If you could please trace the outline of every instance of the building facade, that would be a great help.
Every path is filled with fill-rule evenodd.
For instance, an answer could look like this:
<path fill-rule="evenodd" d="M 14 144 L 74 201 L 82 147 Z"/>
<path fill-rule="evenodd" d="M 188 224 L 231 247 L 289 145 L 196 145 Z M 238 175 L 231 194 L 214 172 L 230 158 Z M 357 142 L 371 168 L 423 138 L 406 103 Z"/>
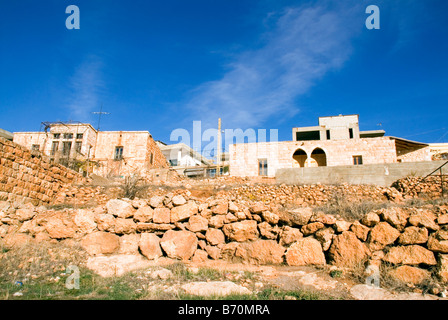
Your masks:
<path fill-rule="evenodd" d="M 294 128 L 292 130 L 293 141 L 250 143 L 234 144 L 229 146 L 230 160 L 230 176 L 264 176 L 273 177 L 278 169 L 283 168 L 356 165 L 386 163 L 424 161 L 431 161 L 428 144 L 408 140 L 395 137 L 386 137 L 383 130 L 369 131 L 359 131 L 358 115 L 341 116 L 319 118 L 319 126 Z"/>
<path fill-rule="evenodd" d="M 50 125 L 44 132 L 14 132 L 13 141 L 32 150 L 39 151 L 48 156 L 51 160 L 64 165 L 78 171 L 97 174 L 103 176 L 124 176 L 134 174 L 144 175 L 151 169 L 168 167 L 166 159 L 148 131 L 98 131 L 89 124 L 75 123 L 58 123 Z"/>

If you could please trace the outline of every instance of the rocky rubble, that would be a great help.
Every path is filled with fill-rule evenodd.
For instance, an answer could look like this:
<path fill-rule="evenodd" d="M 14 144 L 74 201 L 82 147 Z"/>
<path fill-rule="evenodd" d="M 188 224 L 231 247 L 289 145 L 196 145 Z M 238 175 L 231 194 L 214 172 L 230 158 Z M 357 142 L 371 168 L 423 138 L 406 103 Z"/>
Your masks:
<path fill-rule="evenodd" d="M 358 221 L 349 222 L 302 204 L 292 209 L 287 209 L 271 204 L 219 197 L 200 199 L 191 196 L 188 190 L 153 196 L 148 199 L 111 199 L 106 204 L 86 209 L 67 208 L 60 210 L 29 204 L 16 205 L 0 200 L 0 236 L 4 246 L 14 246 L 29 242 L 56 241 L 77 241 L 90 256 L 117 254 L 140 254 L 150 261 L 165 256 L 173 259 L 198 261 L 224 259 L 229 261 L 263 265 L 270 264 L 286 264 L 292 266 L 321 265 L 330 264 L 343 269 L 350 269 L 386 263 L 394 267 L 390 274 L 398 279 L 409 279 L 403 276 L 406 270 L 411 270 L 416 282 L 422 282 L 429 276 L 433 266 L 437 272 L 436 276 L 448 283 L 448 205 L 428 205 L 420 207 L 408 207 L 391 202 L 387 208 L 372 210 Z"/>

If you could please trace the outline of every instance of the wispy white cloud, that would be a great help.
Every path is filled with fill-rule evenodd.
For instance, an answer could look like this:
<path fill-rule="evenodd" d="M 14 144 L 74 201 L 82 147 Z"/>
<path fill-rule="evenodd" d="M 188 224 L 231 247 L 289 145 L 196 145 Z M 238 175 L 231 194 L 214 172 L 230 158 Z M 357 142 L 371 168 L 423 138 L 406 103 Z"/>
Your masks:
<path fill-rule="evenodd" d="M 103 64 L 99 58 L 95 56 L 88 56 L 76 69 L 69 81 L 69 85 L 70 94 L 68 98 L 68 106 L 70 113 L 71 120 L 80 121 L 90 121 L 92 118 L 92 111 L 98 111 L 101 103 L 100 97 L 105 88 L 105 84 L 103 80 L 102 71 Z"/>
<path fill-rule="evenodd" d="M 221 79 L 204 83 L 193 91 L 187 105 L 196 120 L 202 120 L 205 127 L 216 126 L 217 118 L 221 117 L 227 128 L 245 128 L 260 125 L 275 116 L 293 116 L 300 110 L 293 101 L 299 96 L 307 92 L 315 82 L 331 70 L 338 68 L 348 59 L 351 51 L 350 41 L 357 29 L 352 26 L 354 12 L 359 13 L 359 30 L 363 25 L 363 12 L 352 3 L 350 7 L 334 7 L 330 9 L 326 6 L 312 6 L 289 8 L 279 13 L 269 13 L 267 20 L 274 22 L 272 28 L 263 35 L 264 44 L 260 49 L 244 51 L 228 66 L 228 70 Z"/>

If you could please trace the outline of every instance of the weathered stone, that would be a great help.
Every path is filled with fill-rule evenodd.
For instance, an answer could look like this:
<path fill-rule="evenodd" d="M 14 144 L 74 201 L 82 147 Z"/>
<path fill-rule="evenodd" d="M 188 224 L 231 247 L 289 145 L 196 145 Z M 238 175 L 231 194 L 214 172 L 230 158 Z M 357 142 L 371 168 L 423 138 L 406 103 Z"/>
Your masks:
<path fill-rule="evenodd" d="M 264 221 L 266 222 L 259 223 L 258 226 L 259 231 L 261 236 L 268 239 L 276 240 L 280 231 L 280 228 L 277 226 L 271 226 L 268 222 Z"/>
<path fill-rule="evenodd" d="M 388 273 L 392 278 L 401 282 L 417 285 L 421 283 L 426 280 L 431 278 L 431 273 L 426 270 L 410 266 L 404 265 L 406 266 L 400 266 L 388 272 Z"/>
<path fill-rule="evenodd" d="M 376 211 L 372 211 L 368 213 L 359 221 L 364 225 L 368 227 L 372 227 L 376 225 L 376 224 L 380 222 L 380 218 Z"/>
<path fill-rule="evenodd" d="M 119 238 L 119 249 L 118 253 L 121 254 L 137 254 L 139 253 L 138 249 L 139 249 L 140 234 L 126 234 L 120 237 Z"/>
<path fill-rule="evenodd" d="M 352 223 L 347 221 L 341 220 L 337 220 L 333 226 L 336 232 L 341 233 L 345 231 L 349 231 L 350 227 Z"/>
<path fill-rule="evenodd" d="M 230 212 L 226 214 L 225 217 L 224 223 L 230 223 L 238 221 L 238 218 Z"/>
<path fill-rule="evenodd" d="M 193 232 L 199 232 L 206 231 L 208 228 L 208 220 L 205 218 L 199 215 L 193 215 L 195 216 L 191 216 L 188 221 L 187 229 Z"/>
<path fill-rule="evenodd" d="M 273 213 L 270 211 L 263 211 L 262 214 L 262 218 L 268 223 L 273 224 L 277 224 L 279 220 L 279 216 L 274 213 Z"/>
<path fill-rule="evenodd" d="M 391 247 L 389 251 L 382 260 L 395 264 L 399 264 L 418 265 L 418 264 L 435 265 L 436 261 L 434 254 L 430 251 L 421 246 L 417 245 L 408 245 L 410 246 L 405 246 Z"/>
<path fill-rule="evenodd" d="M 205 250 L 197 249 L 193 255 L 193 256 L 191 259 L 192 262 L 201 263 L 199 262 L 204 262 L 208 260 L 208 254 Z"/>
<path fill-rule="evenodd" d="M 326 263 L 324 254 L 322 250 L 322 247 L 318 240 L 311 237 L 307 237 L 299 240 L 291 245 L 287 250 L 285 256 L 287 264 L 291 266 L 314 265 L 322 265 Z"/>
<path fill-rule="evenodd" d="M 119 249 L 119 238 L 117 235 L 105 232 L 97 231 L 99 232 L 94 232 L 86 235 L 81 241 L 81 245 L 90 255 L 107 254 L 111 254 L 115 252 Z"/>
<path fill-rule="evenodd" d="M 197 248 L 198 240 L 195 234 L 189 231 L 178 231 L 168 230 L 163 236 L 160 242 L 161 247 L 164 250 L 168 257 L 175 259 L 187 260 L 192 257 Z"/>
<path fill-rule="evenodd" d="M 228 212 L 228 208 L 229 206 L 227 201 L 221 200 L 223 201 L 219 201 L 219 203 L 211 208 L 213 214 L 220 215 L 226 215 Z"/>
<path fill-rule="evenodd" d="M 185 198 L 181 195 L 177 195 L 175 196 L 171 199 L 171 200 L 174 206 L 179 206 L 185 204 L 187 202 Z"/>
<path fill-rule="evenodd" d="M 329 214 L 325 214 L 322 212 L 318 212 L 314 214 L 313 214 L 311 218 L 310 217 L 310 222 L 320 222 L 326 225 L 332 225 L 336 223 L 336 219 L 335 216 Z"/>
<path fill-rule="evenodd" d="M 155 208 L 153 211 L 153 215 L 152 219 L 154 223 L 165 224 L 167 224 L 171 222 L 171 211 L 170 209 L 161 207 L 162 208 Z"/>
<path fill-rule="evenodd" d="M 270 264 L 279 264 L 283 262 L 283 256 L 286 249 L 280 245 L 276 241 L 270 240 L 257 240 L 250 242 L 242 243 L 239 247 L 235 254 L 238 257 L 242 259 L 242 260 L 251 264 L 257 264 L 261 265 Z"/>
<path fill-rule="evenodd" d="M 262 214 L 263 211 L 266 211 L 270 208 L 266 207 L 263 203 L 257 202 L 259 203 L 256 203 L 249 208 L 250 212 L 254 214 Z"/>
<path fill-rule="evenodd" d="M 51 213 L 47 216 L 46 215 L 45 221 L 43 225 L 45 229 L 51 238 L 55 239 L 59 239 L 70 238 L 74 237 L 76 232 L 77 228 L 69 214 L 66 212 L 57 212 Z"/>
<path fill-rule="evenodd" d="M 443 230 L 439 230 L 431 235 L 428 240 L 427 245 L 428 249 L 435 252 L 446 253 L 448 253 L 448 231 Z"/>
<path fill-rule="evenodd" d="M 280 234 L 280 239 L 279 244 L 283 246 L 288 246 L 302 238 L 303 238 L 303 235 L 298 228 L 293 228 L 288 226 L 284 226 Z"/>
<path fill-rule="evenodd" d="M 135 233 L 137 226 L 137 225 L 132 219 L 116 218 L 115 217 L 114 223 L 113 232 L 117 234 L 126 234 Z"/>
<path fill-rule="evenodd" d="M 439 230 L 440 227 L 439 227 L 435 221 L 437 217 L 435 214 L 427 210 L 420 209 L 416 209 L 419 210 L 415 213 L 411 214 L 411 215 L 408 220 L 411 225 L 419 227 L 425 227 L 430 230 Z"/>
<path fill-rule="evenodd" d="M 440 225 L 448 224 L 448 214 L 443 214 L 439 216 L 438 215 L 437 222 Z"/>
<path fill-rule="evenodd" d="M 150 222 L 152 221 L 154 213 L 154 211 L 151 207 L 147 205 L 144 205 L 140 207 L 139 208 L 134 214 L 133 218 L 138 222 L 144 222 L 142 223 Z"/>
<path fill-rule="evenodd" d="M 400 232 L 396 229 L 392 227 L 389 223 L 385 222 L 381 222 L 374 226 L 370 231 L 368 242 L 369 249 L 373 251 L 380 250 L 391 244 L 395 242 L 396 239 L 400 236 Z"/>
<path fill-rule="evenodd" d="M 357 221 L 351 225 L 350 230 L 351 231 L 361 240 L 366 242 L 370 229 L 366 226 Z"/>
<path fill-rule="evenodd" d="M 206 232 L 205 236 L 208 243 L 212 245 L 224 244 L 225 242 L 225 237 L 224 233 L 220 230 L 215 228 L 209 228 Z"/>
<path fill-rule="evenodd" d="M 110 199 L 106 204 L 107 212 L 112 215 L 116 217 L 123 218 L 128 218 L 132 217 L 135 211 L 135 210 L 131 204 L 125 201 L 118 199 Z"/>
<path fill-rule="evenodd" d="M 437 271 L 437 275 L 440 279 L 442 281 L 446 283 L 447 281 L 448 283 L 448 254 L 439 254 L 438 257 Z"/>
<path fill-rule="evenodd" d="M 210 257 L 215 260 L 217 260 L 221 258 L 221 249 L 215 246 L 207 245 L 205 248 L 205 250 Z"/>
<path fill-rule="evenodd" d="M 156 235 L 153 233 L 142 233 L 140 237 L 140 238 L 138 246 L 142 255 L 143 255 L 150 260 L 152 260 L 161 257 L 163 254 L 160 245 L 160 238 Z"/>
<path fill-rule="evenodd" d="M 257 227 L 257 222 L 253 220 L 244 220 L 246 221 L 237 222 L 229 224 L 224 225 L 222 229 L 225 235 L 232 241 L 236 241 L 240 242 L 250 240 L 254 240 L 258 237 L 259 233 Z"/>
<path fill-rule="evenodd" d="M 326 251 L 330 248 L 334 234 L 335 232 L 333 228 L 329 227 L 326 228 L 322 229 L 321 229 L 316 232 L 314 236 L 320 242 L 322 247 L 324 251 Z"/>
<path fill-rule="evenodd" d="M 16 210 L 15 214 L 17 219 L 21 222 L 23 222 L 32 219 L 36 214 L 36 212 L 34 210 L 34 208 L 20 208 Z"/>
<path fill-rule="evenodd" d="M 234 203 L 235 202 L 229 201 L 228 206 L 228 211 L 232 213 L 235 213 L 239 211 L 239 207 Z"/>
<path fill-rule="evenodd" d="M 151 266 L 151 262 L 146 259 L 141 255 L 123 254 L 117 254 L 109 256 L 103 256 L 89 257 L 86 264 L 87 268 L 91 269 L 96 273 L 103 277 L 117 277 L 121 276 L 126 273 L 136 270 L 145 269 Z"/>
<path fill-rule="evenodd" d="M 76 212 L 73 219 L 74 222 L 78 228 L 79 233 L 89 233 L 94 231 L 97 227 L 97 225 L 95 221 L 95 216 L 93 212 L 92 211 L 79 209 Z"/>
<path fill-rule="evenodd" d="M 421 228 L 413 226 L 412 226 L 405 228 L 403 233 L 400 235 L 398 239 L 398 243 L 403 245 L 414 244 L 422 244 L 427 242 L 428 240 L 428 231 L 425 227 Z"/>
<path fill-rule="evenodd" d="M 110 214 L 103 213 L 101 214 L 96 214 L 95 217 L 95 222 L 97 223 L 97 227 L 99 231 L 107 231 L 112 232 L 114 227 L 114 222 L 115 218 Z"/>
<path fill-rule="evenodd" d="M 409 212 L 401 208 L 397 207 L 390 207 L 392 208 L 381 209 L 381 214 L 383 219 L 395 228 L 400 231 L 402 231 L 406 225 L 409 217 Z"/>
<path fill-rule="evenodd" d="M 181 221 L 187 220 L 190 217 L 198 213 L 198 208 L 197 204 L 193 201 L 189 201 L 188 203 L 180 206 L 175 207 L 171 209 L 171 223 Z"/>
<path fill-rule="evenodd" d="M 303 207 L 305 208 L 297 208 L 288 212 L 289 214 L 289 221 L 294 225 L 302 226 L 308 224 L 308 223 L 310 219 L 313 214 L 312 208 L 308 207 Z"/>
<path fill-rule="evenodd" d="M 370 255 L 370 251 L 364 243 L 359 240 L 353 232 L 349 231 L 346 231 L 341 234 L 334 237 L 332 243 L 328 252 L 331 263 L 337 266 L 343 267 L 347 267 L 351 268 L 360 265 Z"/>
<path fill-rule="evenodd" d="M 149 199 L 149 204 L 152 208 L 156 208 L 161 206 L 163 205 L 164 197 L 162 196 L 154 196 Z"/>
<path fill-rule="evenodd" d="M 175 228 L 175 225 L 171 224 L 166 224 L 146 223 L 137 223 L 136 227 L 136 231 L 139 232 L 147 232 L 164 231 L 171 230 Z"/>
<path fill-rule="evenodd" d="M 27 234 L 19 233 L 8 233 L 3 239 L 3 245 L 7 248 L 11 248 L 23 246 L 27 245 L 34 242 L 34 241 L 33 237 Z"/>
<path fill-rule="evenodd" d="M 224 226 L 225 216 L 221 215 L 214 215 L 216 216 L 212 216 L 209 220 L 209 226 L 213 228 L 221 228 Z"/>
<path fill-rule="evenodd" d="M 306 225 L 301 228 L 301 231 L 305 237 L 306 236 L 313 234 L 317 231 L 325 227 L 325 226 L 323 223 L 319 222 L 313 222 Z"/>

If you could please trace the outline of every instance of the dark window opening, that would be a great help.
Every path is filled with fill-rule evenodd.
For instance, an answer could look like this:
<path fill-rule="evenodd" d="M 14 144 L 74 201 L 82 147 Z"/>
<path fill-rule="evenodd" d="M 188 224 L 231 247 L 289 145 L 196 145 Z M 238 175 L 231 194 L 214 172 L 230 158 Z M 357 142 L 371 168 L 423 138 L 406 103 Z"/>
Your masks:
<path fill-rule="evenodd" d="M 330 132 L 330 130 L 326 130 L 326 139 L 329 140 L 331 139 Z"/>
<path fill-rule="evenodd" d="M 40 147 L 41 146 L 37 144 L 33 144 L 32 146 L 32 150 L 35 151 L 39 151 Z"/>
<path fill-rule="evenodd" d="M 363 163 L 362 156 L 353 156 L 353 161 L 354 165 L 362 165 Z"/>
<path fill-rule="evenodd" d="M 82 133 L 78 133 L 77 135 L 76 133 L 76 139 L 83 139 L 83 134 Z"/>
<path fill-rule="evenodd" d="M 177 166 L 178 164 L 178 160 L 176 159 L 171 159 L 173 160 L 169 160 L 170 166 Z"/>
<path fill-rule="evenodd" d="M 58 150 L 59 144 L 59 142 L 58 141 L 54 141 L 52 144 L 51 151 L 51 155 L 54 156 Z"/>
<path fill-rule="evenodd" d="M 63 146 L 62 151 L 63 156 L 69 156 L 70 154 L 71 148 L 72 146 L 72 142 L 63 142 Z"/>
<path fill-rule="evenodd" d="M 349 135 L 350 139 L 353 139 L 354 135 L 353 134 L 353 128 L 349 128 Z"/>
<path fill-rule="evenodd" d="M 66 139 L 73 139 L 73 133 L 64 133 L 63 138 Z"/>
<path fill-rule="evenodd" d="M 77 142 L 79 141 L 75 142 L 75 150 L 77 153 L 81 153 L 82 142 Z"/>
<path fill-rule="evenodd" d="M 303 132 L 296 132 L 296 141 L 300 141 L 315 140 L 320 140 L 320 131 L 305 131 Z"/>
<path fill-rule="evenodd" d="M 259 175 L 262 176 L 267 176 L 267 167 L 268 169 L 267 159 L 259 159 Z"/>
<path fill-rule="evenodd" d="M 122 160 L 123 158 L 123 147 L 121 146 L 117 146 L 115 149 L 114 160 Z"/>
<path fill-rule="evenodd" d="M 60 133 L 56 133 L 54 134 L 53 135 L 54 140 L 55 139 L 59 139 L 60 137 Z"/>

